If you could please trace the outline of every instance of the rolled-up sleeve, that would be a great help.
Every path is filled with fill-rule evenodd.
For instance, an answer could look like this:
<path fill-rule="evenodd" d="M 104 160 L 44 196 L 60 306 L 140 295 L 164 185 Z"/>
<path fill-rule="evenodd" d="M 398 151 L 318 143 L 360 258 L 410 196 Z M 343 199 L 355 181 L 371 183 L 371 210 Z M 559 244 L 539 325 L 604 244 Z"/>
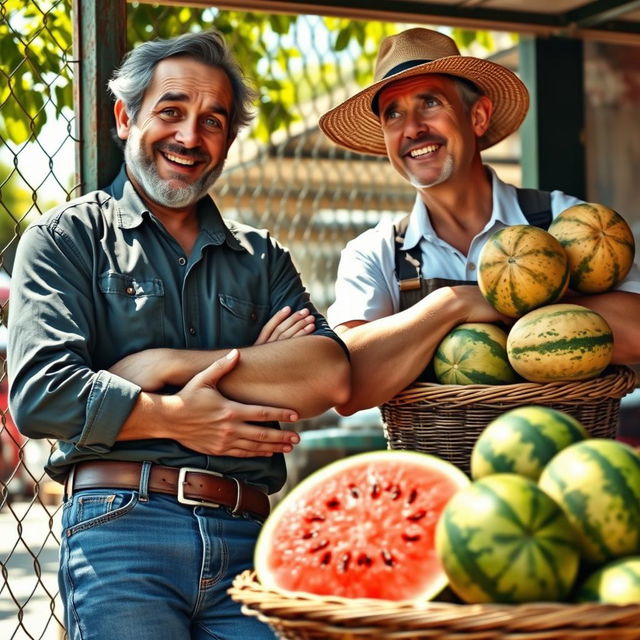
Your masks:
<path fill-rule="evenodd" d="M 56 439 L 73 444 L 78 450 L 106 452 L 112 447 L 123 423 L 131 411 L 140 392 L 140 387 L 104 370 L 93 370 L 91 358 L 91 346 L 97 339 L 95 328 L 95 308 L 92 297 L 91 253 L 74 241 L 65 229 L 57 225 L 55 216 L 47 216 L 46 220 L 38 221 L 26 230 L 19 244 L 12 276 L 9 310 L 9 331 L 7 355 L 11 413 L 20 431 L 28 437 Z"/>

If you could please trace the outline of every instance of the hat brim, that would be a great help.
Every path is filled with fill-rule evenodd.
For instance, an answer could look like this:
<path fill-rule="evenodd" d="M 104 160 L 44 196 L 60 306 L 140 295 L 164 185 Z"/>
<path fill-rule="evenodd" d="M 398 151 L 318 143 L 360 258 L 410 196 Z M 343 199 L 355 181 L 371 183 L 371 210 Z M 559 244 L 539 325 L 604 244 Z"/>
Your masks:
<path fill-rule="evenodd" d="M 424 74 L 443 74 L 463 78 L 472 82 L 492 101 L 493 111 L 489 129 L 479 140 L 480 150 L 491 147 L 518 129 L 525 117 L 529 106 L 529 96 L 527 88 L 517 75 L 504 66 L 479 58 L 455 55 L 441 58 L 415 66 L 376 82 L 327 112 L 319 120 L 320 129 L 335 143 L 350 150 L 373 155 L 386 155 L 386 146 L 378 117 L 373 112 L 371 106 L 373 98 L 384 86 L 401 79 Z"/>

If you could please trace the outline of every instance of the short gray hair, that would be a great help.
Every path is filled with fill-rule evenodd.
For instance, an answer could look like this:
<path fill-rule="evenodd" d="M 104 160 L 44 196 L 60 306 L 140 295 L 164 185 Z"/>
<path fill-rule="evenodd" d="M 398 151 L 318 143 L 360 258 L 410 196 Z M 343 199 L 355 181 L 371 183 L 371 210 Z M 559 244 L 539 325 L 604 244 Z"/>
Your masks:
<path fill-rule="evenodd" d="M 233 92 L 233 110 L 230 121 L 229 136 L 235 135 L 241 127 L 246 126 L 253 117 L 253 104 L 256 94 L 247 81 L 240 67 L 227 46 L 222 35 L 216 29 L 198 33 L 189 33 L 170 39 L 149 41 L 141 44 L 126 54 L 121 65 L 115 72 L 108 84 L 109 89 L 116 99 L 121 99 L 129 116 L 133 122 L 137 119 L 145 94 L 151 82 L 156 65 L 162 60 L 177 56 L 186 56 L 208 65 L 220 68 L 228 76 Z"/>

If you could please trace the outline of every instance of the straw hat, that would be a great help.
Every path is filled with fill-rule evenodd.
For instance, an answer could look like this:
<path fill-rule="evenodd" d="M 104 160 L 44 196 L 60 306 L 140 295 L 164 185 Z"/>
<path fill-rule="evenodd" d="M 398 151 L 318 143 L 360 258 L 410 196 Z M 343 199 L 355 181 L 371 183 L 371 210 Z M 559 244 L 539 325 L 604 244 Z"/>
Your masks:
<path fill-rule="evenodd" d="M 529 99 L 527 88 L 517 76 L 505 67 L 481 58 L 462 56 L 451 38 L 439 32 L 423 28 L 413 28 L 385 38 L 382 42 L 377 57 L 373 84 L 323 115 L 319 122 L 320 129 L 334 142 L 351 150 L 376 155 L 387 155 L 382 130 L 377 116 L 372 110 L 372 102 L 382 88 L 392 82 L 409 77 L 425 74 L 445 74 L 465 79 L 476 85 L 493 102 L 493 112 L 489 128 L 480 139 L 480 149 L 487 149 L 518 129 L 528 111 Z"/>

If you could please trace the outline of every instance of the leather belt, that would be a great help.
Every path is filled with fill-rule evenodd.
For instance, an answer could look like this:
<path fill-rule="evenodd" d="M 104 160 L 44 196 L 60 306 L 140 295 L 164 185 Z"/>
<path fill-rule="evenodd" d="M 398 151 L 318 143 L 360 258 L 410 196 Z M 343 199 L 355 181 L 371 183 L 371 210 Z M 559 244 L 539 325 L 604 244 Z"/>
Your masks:
<path fill-rule="evenodd" d="M 270 504 L 267 494 L 258 489 L 232 477 L 224 476 L 216 472 L 195 468 L 185 467 L 175 468 L 155 464 L 151 466 L 148 483 L 148 491 L 171 495 L 183 504 L 210 507 L 228 507 L 234 515 L 246 513 L 264 520 L 270 513 Z M 139 490 L 143 463 L 118 461 L 92 461 L 77 463 L 68 476 L 66 483 L 66 492 L 69 496 L 75 491 L 86 489 L 122 489 Z"/>

